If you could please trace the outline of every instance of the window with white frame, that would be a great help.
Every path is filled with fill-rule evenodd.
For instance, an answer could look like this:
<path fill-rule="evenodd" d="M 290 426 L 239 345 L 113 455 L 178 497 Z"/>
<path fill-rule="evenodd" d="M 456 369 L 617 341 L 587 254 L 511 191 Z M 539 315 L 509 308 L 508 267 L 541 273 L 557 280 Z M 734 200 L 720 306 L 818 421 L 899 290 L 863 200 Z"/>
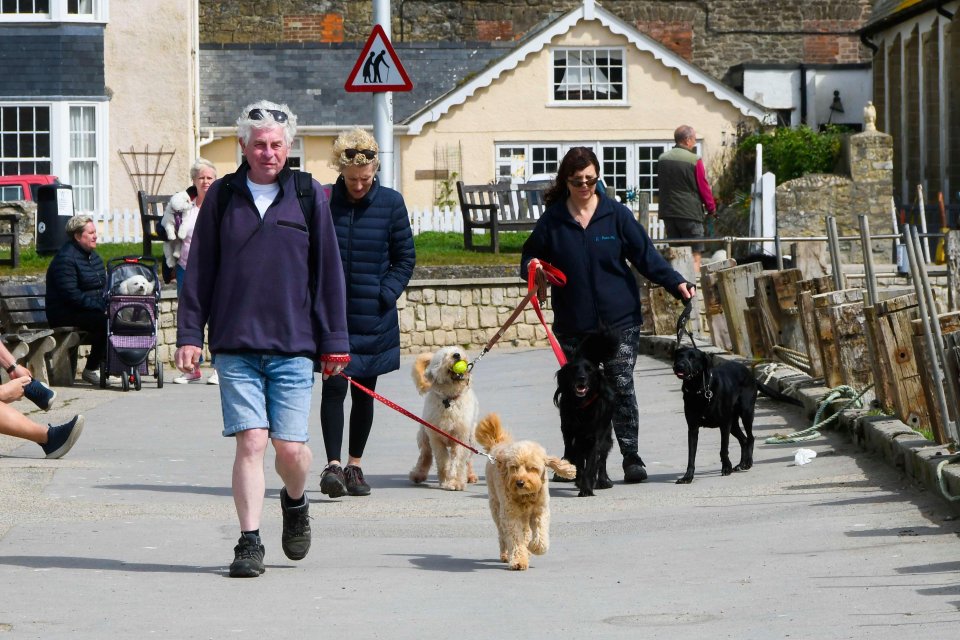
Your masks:
<path fill-rule="evenodd" d="M 542 146 L 536 145 L 531 145 L 529 157 L 531 158 L 529 175 L 534 175 L 555 174 L 558 170 L 560 158 L 560 149 L 559 145 Z"/>
<path fill-rule="evenodd" d="M 0 14 L 26 15 L 39 14 L 48 14 L 50 10 L 49 4 L 50 0 L 0 0 Z"/>
<path fill-rule="evenodd" d="M 657 165 L 659 156 L 673 146 L 667 142 L 659 144 L 638 144 L 635 151 L 636 171 L 636 180 L 632 186 L 636 193 L 647 193 L 650 205 L 658 205 L 659 201 Z"/>
<path fill-rule="evenodd" d="M 50 174 L 52 166 L 51 149 L 51 109 L 47 106 L 10 105 L 0 107 L 0 174 L 9 175 Z"/>
<path fill-rule="evenodd" d="M 521 183 L 530 176 L 546 174 L 556 174 L 564 154 L 574 146 L 585 146 L 594 150 L 600 163 L 600 173 L 609 194 L 624 202 L 640 193 L 647 193 L 651 206 L 655 210 L 659 207 L 657 163 L 660 155 L 672 147 L 674 143 L 667 141 L 569 141 L 551 145 L 533 142 L 529 143 L 515 142 L 498 144 L 495 149 L 496 159 L 496 175 L 498 180 L 512 179 Z"/>
<path fill-rule="evenodd" d="M 68 0 L 67 5 L 67 13 L 70 15 L 77 15 L 94 16 L 94 0 Z"/>
<path fill-rule="evenodd" d="M 90 21 L 105 22 L 107 18 L 107 4 L 109 0 L 0 0 L 0 21 L 25 21 L 86 22 Z"/>
<path fill-rule="evenodd" d="M 502 145 L 498 145 L 496 149 L 496 160 L 495 177 L 496 181 L 508 181 L 515 179 L 522 182 L 525 178 L 527 174 L 526 168 L 527 148 L 524 146 Z"/>
<path fill-rule="evenodd" d="M 98 171 L 96 111 L 94 106 L 70 106 L 69 111 L 69 183 L 73 188 L 74 208 L 79 211 L 92 211 L 96 209 L 96 200 Z"/>
<path fill-rule="evenodd" d="M 559 144 L 546 145 L 539 143 L 507 143 L 496 145 L 496 158 L 495 175 L 497 181 L 511 180 L 520 183 L 524 182 L 532 176 L 540 177 L 544 174 L 555 174 L 559 165 L 561 149 Z"/>
<path fill-rule="evenodd" d="M 555 102 L 572 103 L 621 102 L 625 100 L 625 70 L 624 65 L 625 51 L 620 48 L 558 48 L 553 51 L 552 97 Z"/>
<path fill-rule="evenodd" d="M 108 105 L 104 103 L 41 102 L 24 104 L 0 103 L 0 175 L 34 174 L 59 176 L 61 182 L 72 185 L 76 210 L 96 211 L 106 206 L 106 175 L 103 169 L 107 155 L 106 140 Z"/>

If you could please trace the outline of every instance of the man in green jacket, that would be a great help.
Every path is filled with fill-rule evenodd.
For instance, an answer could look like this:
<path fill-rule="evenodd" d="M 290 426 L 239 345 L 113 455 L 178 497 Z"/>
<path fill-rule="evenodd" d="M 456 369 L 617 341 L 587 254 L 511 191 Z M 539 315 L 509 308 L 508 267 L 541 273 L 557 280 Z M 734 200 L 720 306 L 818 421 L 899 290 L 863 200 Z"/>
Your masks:
<path fill-rule="evenodd" d="M 703 163 L 694 151 L 696 144 L 696 134 L 694 128 L 683 124 L 674 131 L 675 147 L 662 154 L 658 159 L 659 217 L 664 220 L 666 234 L 669 239 L 695 239 L 704 237 L 704 207 L 707 215 L 715 215 L 716 206 Z M 699 275 L 703 243 L 695 243 L 691 245 L 693 253 L 695 276 Z"/>

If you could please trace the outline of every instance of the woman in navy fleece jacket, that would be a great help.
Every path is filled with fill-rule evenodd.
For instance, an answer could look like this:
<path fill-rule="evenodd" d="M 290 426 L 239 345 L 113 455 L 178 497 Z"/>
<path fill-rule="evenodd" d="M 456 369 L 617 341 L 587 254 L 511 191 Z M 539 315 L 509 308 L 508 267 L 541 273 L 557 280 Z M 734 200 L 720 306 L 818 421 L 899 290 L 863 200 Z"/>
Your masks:
<path fill-rule="evenodd" d="M 590 332 L 609 330 L 619 333 L 618 354 L 603 366 L 616 385 L 617 397 L 613 425 L 623 458 L 624 483 L 642 482 L 647 476 L 638 448 L 639 414 L 634 390 L 633 371 L 636 360 L 642 319 L 638 285 L 630 268 L 631 264 L 646 278 L 662 286 L 678 299 L 692 298 L 694 287 L 669 265 L 656 249 L 645 231 L 628 208 L 597 191 L 600 166 L 596 155 L 588 147 L 573 147 L 565 156 L 560 165 L 555 184 L 545 195 L 547 208 L 523 247 L 520 273 L 526 278 L 528 262 L 533 259 L 543 260 L 560 269 L 568 277 L 565 287 L 552 287 L 551 296 L 554 315 L 554 331 L 566 356 L 571 357 L 580 342 Z"/>

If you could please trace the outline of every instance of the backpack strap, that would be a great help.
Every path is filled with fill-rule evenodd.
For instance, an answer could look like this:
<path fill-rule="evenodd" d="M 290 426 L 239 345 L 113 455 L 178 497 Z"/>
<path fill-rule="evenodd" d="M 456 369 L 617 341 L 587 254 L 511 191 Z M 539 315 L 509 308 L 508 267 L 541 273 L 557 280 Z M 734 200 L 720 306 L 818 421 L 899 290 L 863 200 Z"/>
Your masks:
<path fill-rule="evenodd" d="M 217 227 L 219 228 L 225 213 L 233 194 L 233 190 L 231 184 L 236 173 L 230 173 L 223 176 L 217 196 L 217 218 L 216 216 Z"/>
<path fill-rule="evenodd" d="M 311 229 L 315 206 L 315 202 L 312 176 L 309 172 L 293 170 L 295 185 L 298 199 L 302 210 L 307 228 Z"/>
<path fill-rule="evenodd" d="M 304 218 L 307 228 L 311 228 L 315 207 L 312 173 L 303 171 L 293 170 L 296 193 Z M 217 226 L 219 227 L 233 194 L 232 181 L 236 173 L 231 173 L 223 176 L 218 196 L 217 209 Z"/>

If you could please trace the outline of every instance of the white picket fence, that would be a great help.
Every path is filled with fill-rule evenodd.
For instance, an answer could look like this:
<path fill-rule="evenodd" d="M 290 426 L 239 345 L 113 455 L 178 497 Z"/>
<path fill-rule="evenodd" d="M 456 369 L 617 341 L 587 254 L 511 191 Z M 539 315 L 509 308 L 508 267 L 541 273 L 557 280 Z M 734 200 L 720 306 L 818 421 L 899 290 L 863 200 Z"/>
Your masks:
<path fill-rule="evenodd" d="M 104 244 L 110 244 L 134 242 L 142 242 L 142 230 L 139 211 L 127 209 L 121 210 L 116 209 L 111 212 L 88 213 L 97 226 L 98 242 Z"/>
<path fill-rule="evenodd" d="M 88 214 L 94 219 L 98 229 L 98 241 L 103 244 L 139 242 L 143 239 L 139 211 L 126 209 L 122 210 L 116 209 L 112 211 Z M 427 231 L 450 232 L 463 233 L 463 223 L 459 207 L 454 208 L 433 206 L 425 208 L 408 208 L 412 230 L 414 235 Z M 658 219 L 655 212 L 651 212 L 649 235 L 655 240 L 665 237 L 662 221 Z"/>

